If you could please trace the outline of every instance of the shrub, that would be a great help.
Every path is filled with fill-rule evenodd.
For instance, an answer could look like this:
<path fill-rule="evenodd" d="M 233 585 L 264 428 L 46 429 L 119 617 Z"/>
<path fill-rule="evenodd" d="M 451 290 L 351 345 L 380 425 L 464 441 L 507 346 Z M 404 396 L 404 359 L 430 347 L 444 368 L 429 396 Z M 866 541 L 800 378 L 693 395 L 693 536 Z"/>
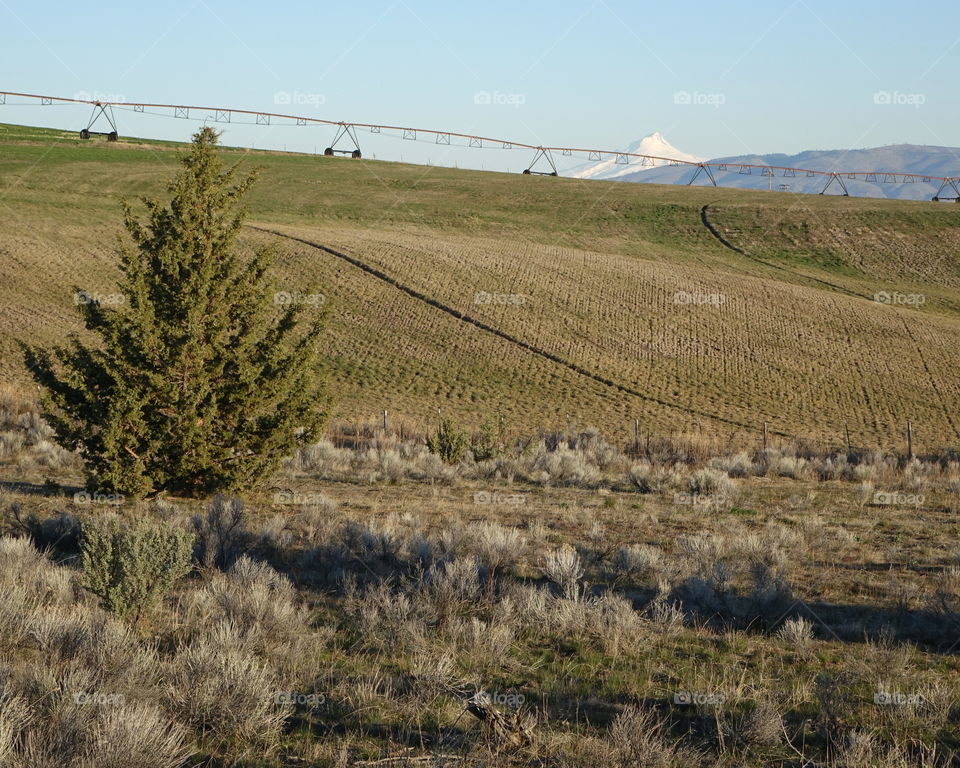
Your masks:
<path fill-rule="evenodd" d="M 568 486 L 597 487 L 603 478 L 600 469 L 592 460 L 593 456 L 582 448 L 571 449 L 566 443 L 560 442 L 554 450 L 546 450 L 546 446 L 538 450 L 533 461 L 533 470 L 540 473 L 539 482 L 553 482 Z"/>
<path fill-rule="evenodd" d="M 195 515 L 192 522 L 196 537 L 194 551 L 195 560 L 207 568 L 228 569 L 250 544 L 250 536 L 244 527 L 245 519 L 243 505 L 240 500 L 218 495 L 211 501 L 204 516 Z"/>
<path fill-rule="evenodd" d="M 613 565 L 616 576 L 641 581 L 656 573 L 661 568 L 664 559 L 662 551 L 654 547 L 643 544 L 632 544 L 619 550 L 615 555 Z"/>
<path fill-rule="evenodd" d="M 182 768 L 193 752 L 186 729 L 181 725 L 172 721 L 154 704 L 141 701 L 128 701 L 124 696 L 97 689 L 95 676 L 88 670 L 76 670 L 54 674 L 49 669 L 28 680 L 20 693 L 13 693 L 0 683 L 0 763 L 6 768 L 95 768 Z"/>
<path fill-rule="evenodd" d="M 778 637 L 787 644 L 797 649 L 801 649 L 807 646 L 813 639 L 813 624 L 803 617 L 788 618 L 778 631 Z"/>
<path fill-rule="evenodd" d="M 741 452 L 730 456 L 717 457 L 711 458 L 708 462 L 708 467 L 725 472 L 730 477 L 735 477 L 740 478 L 747 477 L 755 473 L 756 468 L 749 456 L 745 453 Z"/>
<path fill-rule="evenodd" d="M 479 522 L 468 525 L 465 532 L 465 549 L 477 557 L 481 565 L 487 568 L 488 588 L 491 589 L 498 573 L 515 565 L 524 554 L 526 543 L 521 533 L 515 528 L 502 526 L 494 522 Z"/>
<path fill-rule="evenodd" d="M 10 431 L 0 432 L 0 458 L 5 458 L 16 454 L 25 446 L 25 439 L 22 433 Z"/>
<path fill-rule="evenodd" d="M 436 563 L 427 571 L 418 591 L 418 608 L 427 608 L 432 614 L 432 620 L 441 626 L 451 617 L 464 611 L 465 607 L 475 602 L 480 596 L 479 564 L 475 557 L 463 557 L 453 560 Z"/>
<path fill-rule="evenodd" d="M 782 741 L 784 729 L 782 714 L 776 703 L 768 697 L 762 697 L 744 719 L 738 731 L 738 737 L 747 746 L 767 747 L 778 746 Z"/>
<path fill-rule="evenodd" d="M 176 657 L 170 675 L 169 706 L 190 725 L 202 731 L 218 745 L 274 745 L 285 721 L 292 712 L 292 706 L 276 697 L 281 689 L 276 675 L 268 665 L 244 648 L 243 643 L 230 624 L 223 624 L 188 647 L 182 648 Z"/>
<path fill-rule="evenodd" d="M 41 614 L 37 606 L 57 606 L 69 602 L 73 596 L 69 570 L 55 565 L 26 538 L 14 538 L 5 536 L 0 538 L 0 592 L 4 596 L 0 603 L 0 645 L 9 646 L 17 644 L 32 631 L 33 618 Z"/>
<path fill-rule="evenodd" d="M 612 750 L 618 759 L 617 765 L 626 768 L 669 768 L 681 764 L 688 764 L 676 746 L 669 741 L 666 722 L 658 717 L 652 710 L 639 708 L 630 706 L 620 713 L 610 729 L 610 738 Z M 696 765 L 696 760 L 688 763 Z"/>
<path fill-rule="evenodd" d="M 464 458 L 469 447 L 469 440 L 466 434 L 456 426 L 450 418 L 442 418 L 436 432 L 428 437 L 427 444 L 430 452 L 440 456 L 445 463 L 456 464 Z"/>
<path fill-rule="evenodd" d="M 126 768 L 131 765 L 140 768 L 182 768 L 193 751 L 187 739 L 187 731 L 181 724 L 170 722 L 156 706 L 142 702 L 132 702 L 119 706 L 105 707 L 96 719 L 84 751 L 86 759 L 100 768 Z"/>
<path fill-rule="evenodd" d="M 109 524 L 87 524 L 83 526 L 81 549 L 85 587 L 99 597 L 104 608 L 122 617 L 134 616 L 135 621 L 170 589 L 175 581 L 189 571 L 192 537 L 182 530 L 140 522 L 124 527 L 116 520 Z"/>
<path fill-rule="evenodd" d="M 579 581 L 584 572 L 579 555 L 573 547 L 566 545 L 549 553 L 544 559 L 540 567 L 541 571 L 546 578 L 561 588 L 566 598 L 576 600 L 579 596 Z"/>
<path fill-rule="evenodd" d="M 242 635 L 246 636 L 253 632 L 264 633 L 272 637 L 283 636 L 303 630 L 305 617 L 298 604 L 296 591 L 287 577 L 279 573 L 265 563 L 257 562 L 244 555 L 239 558 L 230 569 L 226 577 L 222 576 L 213 580 L 206 590 L 228 619 L 232 621 Z"/>
<path fill-rule="evenodd" d="M 644 494 L 654 492 L 657 488 L 657 484 L 652 465 L 647 462 L 643 462 L 632 465 L 627 474 L 628 481 L 636 488 L 638 492 Z"/>
<path fill-rule="evenodd" d="M 736 486 L 726 473 L 715 469 L 705 468 L 695 472 L 686 479 L 685 488 L 692 494 L 729 498 Z"/>
<path fill-rule="evenodd" d="M 475 461 L 479 462 L 491 460 L 502 454 L 503 425 L 501 420 L 499 426 L 490 421 L 486 421 L 481 426 L 478 434 L 474 436 L 471 445 L 471 451 Z"/>
<path fill-rule="evenodd" d="M 806 479 L 809 474 L 809 463 L 806 459 L 798 457 L 785 456 L 780 458 L 776 465 L 776 471 L 779 476 L 786 477 L 797 480 L 801 480 Z"/>

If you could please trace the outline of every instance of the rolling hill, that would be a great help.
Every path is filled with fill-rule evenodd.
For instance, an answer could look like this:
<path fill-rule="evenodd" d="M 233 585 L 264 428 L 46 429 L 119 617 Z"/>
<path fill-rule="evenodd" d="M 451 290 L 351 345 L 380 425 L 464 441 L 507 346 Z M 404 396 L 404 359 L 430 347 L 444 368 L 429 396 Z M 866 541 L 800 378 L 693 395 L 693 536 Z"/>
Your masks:
<path fill-rule="evenodd" d="M 699 430 L 738 443 L 752 442 L 764 421 L 772 433 L 838 442 L 848 428 L 858 445 L 900 445 L 904 422 L 911 419 L 920 449 L 955 445 L 960 436 L 960 261 L 960 229 L 956 207 L 900 201 L 777 195 L 745 190 L 672 187 L 503 174 L 290 154 L 227 150 L 234 159 L 261 168 L 261 180 L 252 193 L 244 246 L 270 243 L 277 251 L 277 289 L 295 291 L 318 280 L 333 308 L 326 344 L 341 419 L 369 418 L 383 409 L 426 425 L 439 408 L 470 425 L 501 415 L 516 429 L 594 425 L 625 441 L 637 418 L 646 433 Z M 54 342 L 80 327 L 72 298 L 77 289 L 106 294 L 116 291 L 119 199 L 160 193 L 176 162 L 176 145 L 134 139 L 80 142 L 73 133 L 0 125 L 0 376 L 30 388 L 17 346 L 20 341 Z"/>

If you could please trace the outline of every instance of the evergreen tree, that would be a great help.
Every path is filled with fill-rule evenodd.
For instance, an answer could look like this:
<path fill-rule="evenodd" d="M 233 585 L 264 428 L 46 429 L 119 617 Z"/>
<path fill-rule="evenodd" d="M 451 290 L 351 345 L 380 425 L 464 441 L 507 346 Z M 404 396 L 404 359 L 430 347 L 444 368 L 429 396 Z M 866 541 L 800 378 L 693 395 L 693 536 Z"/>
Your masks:
<path fill-rule="evenodd" d="M 268 248 L 242 257 L 234 244 L 246 214 L 239 204 L 255 179 L 255 173 L 237 181 L 237 165 L 225 170 L 217 151 L 218 134 L 207 126 L 197 133 L 168 189 L 172 196 L 168 205 L 144 197 L 148 215 L 142 222 L 124 202 L 124 225 L 135 247 L 120 244 L 122 305 L 108 306 L 94 300 L 78 304 L 85 326 L 94 336 L 94 344 L 73 334 L 66 345 L 49 349 L 26 348 L 27 365 L 44 391 L 44 415 L 65 447 L 79 451 L 86 464 L 90 487 L 136 497 L 163 491 L 195 496 L 233 490 L 268 476 L 300 441 L 315 439 L 325 416 L 324 382 L 319 373 L 319 340 L 325 313 L 309 302 L 278 304 L 266 274 L 274 256 Z"/>

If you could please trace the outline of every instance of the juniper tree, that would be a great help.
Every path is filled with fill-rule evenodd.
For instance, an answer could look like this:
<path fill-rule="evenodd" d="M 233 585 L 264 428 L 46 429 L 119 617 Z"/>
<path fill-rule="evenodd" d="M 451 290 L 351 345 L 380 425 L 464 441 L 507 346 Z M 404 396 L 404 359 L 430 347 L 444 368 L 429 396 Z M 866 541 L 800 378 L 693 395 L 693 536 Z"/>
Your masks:
<path fill-rule="evenodd" d="M 141 220 L 126 201 L 123 205 L 124 225 L 130 240 L 120 239 L 121 295 L 126 299 L 115 307 L 93 300 L 77 303 L 88 335 L 71 335 L 66 345 L 48 349 L 26 348 L 27 365 L 44 391 L 44 414 L 63 445 L 79 452 L 85 462 L 89 486 L 136 497 L 163 491 L 196 496 L 245 487 L 270 474 L 300 441 L 314 438 L 324 419 L 324 383 L 319 371 L 319 338 L 325 313 L 312 302 L 277 304 L 268 273 L 274 254 L 266 248 L 242 255 L 235 242 L 246 213 L 240 205 L 257 174 L 238 179 L 238 165 L 225 169 L 216 149 L 218 134 L 207 126 L 194 135 L 190 149 L 179 158 L 182 166 L 168 186 L 169 203 L 143 197 L 147 215 Z"/>

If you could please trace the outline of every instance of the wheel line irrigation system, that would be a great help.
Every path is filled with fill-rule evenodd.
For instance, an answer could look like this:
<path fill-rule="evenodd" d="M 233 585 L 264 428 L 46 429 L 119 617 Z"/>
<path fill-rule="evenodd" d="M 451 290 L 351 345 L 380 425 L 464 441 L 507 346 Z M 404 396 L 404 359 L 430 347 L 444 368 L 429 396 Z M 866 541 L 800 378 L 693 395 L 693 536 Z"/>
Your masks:
<path fill-rule="evenodd" d="M 735 172 L 740 175 L 753 175 L 755 171 L 762 177 L 819 178 L 825 182 L 819 194 L 824 194 L 835 186 L 844 197 L 849 195 L 845 179 L 884 184 L 904 184 L 920 182 L 940 185 L 932 200 L 952 200 L 960 203 L 960 177 L 949 177 L 898 171 L 829 171 L 780 166 L 711 161 L 699 162 L 623 151 L 546 146 L 455 132 L 381 124 L 339 121 L 279 113 L 229 108 L 187 105 L 108 101 L 0 91 L 0 105 L 12 104 L 8 98 L 25 99 L 44 106 L 56 104 L 87 104 L 93 108 L 87 126 L 80 130 L 80 138 L 87 139 L 99 134 L 114 142 L 119 136 L 114 109 L 124 110 L 181 119 L 198 119 L 198 112 L 218 123 L 234 123 L 234 116 L 253 119 L 238 124 L 265 126 L 275 124 L 303 126 L 314 124 L 336 127 L 334 139 L 324 151 L 325 155 L 343 154 L 355 158 L 363 157 L 356 129 L 362 129 L 374 134 L 393 133 L 405 140 L 419 141 L 421 137 L 432 137 L 435 145 L 454 145 L 472 148 L 528 149 L 535 153 L 523 174 L 559 176 L 553 155 L 582 158 L 595 162 L 612 159 L 615 165 L 629 165 L 636 160 L 641 167 L 668 166 L 687 166 L 693 171 L 685 184 L 690 185 L 701 178 L 715 186 L 719 186 L 714 172 Z M 110 126 L 110 131 L 92 131 L 101 118 Z"/>

